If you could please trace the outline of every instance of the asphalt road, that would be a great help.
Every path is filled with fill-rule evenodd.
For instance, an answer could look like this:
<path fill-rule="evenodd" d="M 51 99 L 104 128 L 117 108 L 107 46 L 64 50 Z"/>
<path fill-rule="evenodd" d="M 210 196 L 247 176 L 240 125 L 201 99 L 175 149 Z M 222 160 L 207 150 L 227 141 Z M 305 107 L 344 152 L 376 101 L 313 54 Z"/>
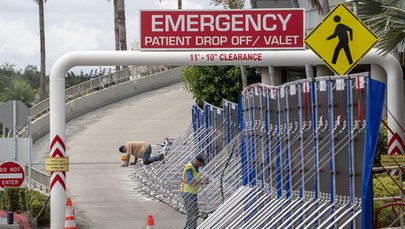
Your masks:
<path fill-rule="evenodd" d="M 76 214 L 78 228 L 89 228 L 106 229 L 116 228 L 122 229 L 129 228 L 133 229 L 146 228 L 147 215 L 152 214 L 156 224 L 155 228 L 182 228 L 186 217 L 166 205 L 147 196 L 139 190 L 139 184 L 133 176 L 135 167 L 120 167 L 120 154 L 117 148 L 130 140 L 144 140 L 154 144 L 160 144 L 165 137 L 174 138 L 191 122 L 191 107 L 194 103 L 191 94 L 183 90 L 183 83 L 171 86 L 142 94 L 93 111 L 71 121 L 66 126 L 67 155 L 70 159 L 70 169 L 67 173 L 67 197 L 71 197 Z M 34 164 L 41 165 L 44 161 L 44 157 L 49 156 L 49 136 L 48 134 L 34 144 Z M 136 166 L 141 166 L 139 162 Z"/>

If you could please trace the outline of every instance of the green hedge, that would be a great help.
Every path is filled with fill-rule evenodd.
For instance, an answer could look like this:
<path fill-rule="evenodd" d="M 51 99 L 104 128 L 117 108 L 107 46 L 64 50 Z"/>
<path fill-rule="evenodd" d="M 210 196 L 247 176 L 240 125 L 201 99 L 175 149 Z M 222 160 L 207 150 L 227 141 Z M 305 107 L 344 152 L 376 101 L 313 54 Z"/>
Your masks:
<path fill-rule="evenodd" d="M 9 187 L 5 187 L 4 190 L 4 210 L 15 212 L 19 211 L 23 211 L 19 208 L 19 194 L 20 190 L 24 190 L 24 188 L 14 187 L 13 188 Z"/>
<path fill-rule="evenodd" d="M 18 198 L 19 209 L 21 209 L 23 211 L 27 210 L 26 209 L 26 194 L 27 190 L 23 189 L 25 190 L 19 190 L 19 200 Z"/>
<path fill-rule="evenodd" d="M 387 154 L 388 152 L 388 140 L 387 142 L 388 136 L 388 131 L 385 125 L 381 122 L 380 125 L 380 130 L 378 138 L 374 161 L 373 163 L 373 167 L 381 167 L 381 155 Z M 384 122 L 387 123 L 387 118 L 383 118 Z"/>
<path fill-rule="evenodd" d="M 46 226 L 50 225 L 50 203 L 46 203 L 48 197 L 44 195 L 37 191 L 32 190 L 30 191 L 25 188 L 15 187 L 5 187 L 3 191 L 0 192 L 0 206 L 1 210 L 12 211 L 12 212 L 23 213 L 29 216 L 30 221 L 35 223 L 38 226 Z M 42 208 L 46 204 L 44 211 L 39 215 Z"/>
<path fill-rule="evenodd" d="M 4 206 L 4 193 L 2 190 L 0 193 L 0 209 L 5 209 Z"/>
<path fill-rule="evenodd" d="M 378 174 L 378 178 L 373 178 L 373 198 L 383 197 L 400 196 L 400 190 L 397 185 L 400 184 L 398 177 L 394 175 L 397 184 L 388 176 L 384 173 L 385 174 Z M 385 208 L 379 213 L 378 220 L 380 227 L 386 227 L 390 226 L 392 222 L 394 222 L 400 211 L 400 207 L 393 207 L 395 208 L 389 207 Z M 373 209 L 374 211 L 374 217 L 378 208 L 385 204 L 393 202 L 391 201 L 374 201 Z M 397 227 L 401 224 L 397 223 L 391 226 Z M 393 213 L 394 209 L 396 213 L 397 211 L 397 216 Z M 405 182 L 403 182 L 403 186 L 405 189 Z M 404 219 L 405 221 L 405 216 Z"/>

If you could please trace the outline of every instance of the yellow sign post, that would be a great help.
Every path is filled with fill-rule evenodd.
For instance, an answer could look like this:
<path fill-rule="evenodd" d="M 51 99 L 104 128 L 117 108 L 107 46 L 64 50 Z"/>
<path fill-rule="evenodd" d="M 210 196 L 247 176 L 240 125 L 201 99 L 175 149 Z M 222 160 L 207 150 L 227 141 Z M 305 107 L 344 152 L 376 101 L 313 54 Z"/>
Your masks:
<path fill-rule="evenodd" d="M 343 75 L 348 74 L 367 53 L 379 40 L 377 36 L 343 3 L 339 3 L 322 21 L 317 27 L 313 29 L 309 35 L 305 38 L 305 42 L 308 47 L 319 56 L 322 60 L 332 71 L 338 75 Z"/>
<path fill-rule="evenodd" d="M 69 171 L 69 157 L 62 157 L 64 158 L 56 157 L 47 157 L 45 160 L 45 170 L 49 172 L 64 171 Z"/>

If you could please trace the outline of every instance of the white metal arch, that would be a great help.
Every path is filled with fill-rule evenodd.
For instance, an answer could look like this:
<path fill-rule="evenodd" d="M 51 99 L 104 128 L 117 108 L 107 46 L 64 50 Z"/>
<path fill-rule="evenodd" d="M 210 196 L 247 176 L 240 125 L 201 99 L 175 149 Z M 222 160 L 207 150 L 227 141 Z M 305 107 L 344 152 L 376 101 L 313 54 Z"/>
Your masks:
<path fill-rule="evenodd" d="M 182 65 L 197 65 L 201 66 L 214 65 L 232 65 L 279 66 L 302 66 L 306 64 L 315 65 L 323 65 L 322 61 L 310 50 L 285 50 L 281 51 L 202 51 L 194 52 L 190 51 L 170 52 L 151 52 L 129 51 L 80 51 L 68 53 L 59 58 L 53 66 L 50 75 L 50 157 L 61 157 L 66 155 L 65 142 L 65 75 L 72 68 L 76 66 L 107 66 L 126 65 L 131 66 L 154 65 L 171 66 Z M 376 50 L 372 49 L 363 59 L 360 64 L 373 64 L 381 66 L 386 71 L 387 87 L 387 107 L 400 123 L 403 127 L 404 120 L 403 81 L 402 83 L 403 76 L 401 67 L 397 60 L 390 54 L 384 57 L 379 56 Z M 51 228 L 64 228 L 66 192 L 66 177 L 64 172 L 53 172 L 51 178 Z M 219 59 L 225 55 L 230 56 L 239 55 L 255 54 L 255 60 L 229 60 Z M 395 119 L 388 117 L 388 125 L 402 136 L 400 126 L 396 123 Z"/>

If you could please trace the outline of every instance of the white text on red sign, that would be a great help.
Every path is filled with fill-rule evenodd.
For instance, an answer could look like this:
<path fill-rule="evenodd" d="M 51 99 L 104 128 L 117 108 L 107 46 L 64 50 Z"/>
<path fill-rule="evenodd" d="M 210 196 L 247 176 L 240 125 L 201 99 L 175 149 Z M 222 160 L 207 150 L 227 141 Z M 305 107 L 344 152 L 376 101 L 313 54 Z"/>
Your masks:
<path fill-rule="evenodd" d="M 195 11 L 141 11 L 141 37 L 140 45 L 142 49 L 227 49 L 231 48 L 246 49 L 273 49 L 304 48 L 304 14 L 302 9 L 271 9 L 267 10 L 249 10 Z"/>
<path fill-rule="evenodd" d="M 6 186 L 20 186 L 23 184 L 24 178 L 24 170 L 18 163 L 12 162 L 3 162 L 5 163 L 0 164 L 0 188 L 4 188 Z"/>

